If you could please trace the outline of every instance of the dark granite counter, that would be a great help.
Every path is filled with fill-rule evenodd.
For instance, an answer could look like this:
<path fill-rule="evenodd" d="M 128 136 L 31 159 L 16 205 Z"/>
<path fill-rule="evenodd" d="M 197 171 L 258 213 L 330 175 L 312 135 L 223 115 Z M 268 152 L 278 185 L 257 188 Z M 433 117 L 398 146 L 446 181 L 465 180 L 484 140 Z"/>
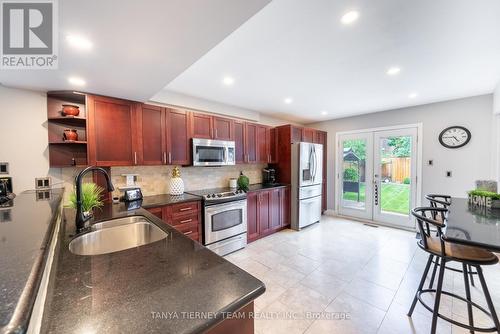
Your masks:
<path fill-rule="evenodd" d="M 79 256 L 71 253 L 67 247 L 75 231 L 73 210 L 65 209 L 54 260 L 42 325 L 42 333 L 200 333 L 220 322 L 224 313 L 238 310 L 265 292 L 265 287 L 262 282 L 164 223 L 143 208 L 127 211 L 123 203 L 105 206 L 98 219 L 109 219 L 132 215 L 143 215 L 169 234 L 167 238 L 150 244 L 118 252 L 94 256 Z M 163 200 L 151 200 L 151 206 L 165 205 Z M 196 314 L 188 312 L 201 312 Z"/>
<path fill-rule="evenodd" d="M 186 202 L 193 201 L 201 201 L 202 199 L 201 197 L 193 195 L 186 193 L 180 195 L 172 195 L 166 194 L 150 196 L 145 196 L 142 201 L 142 208 L 149 208 L 156 207 L 173 204 Z"/>
<path fill-rule="evenodd" d="M 254 191 L 258 191 L 267 189 L 276 188 L 286 187 L 290 185 L 287 184 L 277 183 L 270 185 L 259 184 L 261 183 L 257 184 L 255 184 L 249 185 L 249 187 L 248 191 L 250 192 Z"/>
<path fill-rule="evenodd" d="M 25 192 L 18 195 L 12 202 L 12 207 L 0 208 L 0 333 L 22 333 L 26 331 L 37 294 L 47 257 L 48 250 L 55 223 L 58 218 L 63 190 L 49 190 L 50 197 L 44 200 L 37 200 L 36 192 Z"/>

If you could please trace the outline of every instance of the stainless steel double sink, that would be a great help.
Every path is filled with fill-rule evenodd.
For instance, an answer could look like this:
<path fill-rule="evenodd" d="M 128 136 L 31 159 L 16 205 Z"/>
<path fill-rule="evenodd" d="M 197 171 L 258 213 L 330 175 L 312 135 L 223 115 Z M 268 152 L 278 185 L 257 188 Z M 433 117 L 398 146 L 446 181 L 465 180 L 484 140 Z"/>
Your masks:
<path fill-rule="evenodd" d="M 168 233 L 162 230 L 148 219 L 143 216 L 132 216 L 128 217 L 120 218 L 99 222 L 91 226 L 91 231 L 77 237 L 70 242 L 69 249 L 72 253 L 79 255 L 98 255 L 116 252 L 148 244 L 167 238 Z"/>

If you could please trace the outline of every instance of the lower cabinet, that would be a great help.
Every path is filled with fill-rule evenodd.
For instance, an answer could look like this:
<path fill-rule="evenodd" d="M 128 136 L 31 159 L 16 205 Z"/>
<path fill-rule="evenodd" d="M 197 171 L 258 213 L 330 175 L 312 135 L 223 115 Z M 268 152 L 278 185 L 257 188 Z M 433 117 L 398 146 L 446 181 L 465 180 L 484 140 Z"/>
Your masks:
<path fill-rule="evenodd" d="M 249 192 L 247 196 L 247 241 L 251 242 L 265 236 L 280 230 L 290 225 L 290 191 L 289 187 L 283 187 L 279 188 L 264 189 L 256 191 Z"/>
<path fill-rule="evenodd" d="M 192 239 L 201 243 L 202 230 L 201 229 L 201 202 L 197 201 L 189 202 L 167 205 L 160 207 L 148 208 L 147 211 L 148 211 L 161 219 L 165 222 Z"/>

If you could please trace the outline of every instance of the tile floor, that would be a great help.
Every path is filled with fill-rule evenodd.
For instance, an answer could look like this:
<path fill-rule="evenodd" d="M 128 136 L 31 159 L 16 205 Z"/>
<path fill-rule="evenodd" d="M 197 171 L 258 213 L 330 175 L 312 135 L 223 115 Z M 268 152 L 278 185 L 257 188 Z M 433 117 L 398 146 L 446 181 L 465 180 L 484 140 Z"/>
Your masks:
<path fill-rule="evenodd" d="M 430 332 L 431 314 L 418 303 L 411 320 L 406 315 L 427 260 L 427 255 L 416 246 L 415 233 L 382 227 L 377 228 L 340 218 L 324 216 L 320 223 L 298 232 L 285 230 L 252 243 L 244 249 L 229 255 L 226 258 L 263 281 L 267 288 L 266 293 L 255 301 L 255 307 L 259 317 L 255 321 L 256 333 L 290 334 L 299 333 L 378 333 L 397 334 Z M 453 318 L 467 322 L 467 309 L 465 303 L 442 296 L 440 312 Z M 486 279 L 498 313 L 500 309 L 500 265 L 484 267 Z M 465 295 L 462 274 L 446 271 L 444 289 Z M 439 319 L 438 333 L 467 333 L 469 332 Z M 473 300 L 486 307 L 481 290 L 472 287 Z M 482 313 L 474 313 L 476 323 L 489 326 L 490 322 Z M 431 306 L 432 294 L 427 299 Z"/>

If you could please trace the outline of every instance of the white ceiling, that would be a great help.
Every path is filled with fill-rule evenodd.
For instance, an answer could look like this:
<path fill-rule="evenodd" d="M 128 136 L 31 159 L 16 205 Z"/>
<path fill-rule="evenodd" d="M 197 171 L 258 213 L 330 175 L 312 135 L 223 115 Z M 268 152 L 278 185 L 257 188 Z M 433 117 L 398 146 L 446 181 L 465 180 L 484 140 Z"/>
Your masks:
<path fill-rule="evenodd" d="M 167 90 L 241 107 L 296 121 L 309 122 L 475 95 L 491 93 L 500 79 L 500 0 L 424 0 L 412 1 L 390 0 L 310 0 L 274 0 L 267 6 L 165 87 Z M 360 12 L 360 20 L 349 26 L 341 25 L 340 17 L 353 8 Z M 401 67 L 400 75 L 392 77 L 386 75 L 387 68 L 395 65 Z M 234 86 L 225 86 L 221 82 L 226 74 L 234 78 Z M 287 97 L 293 97 L 293 103 L 288 105 L 282 102 Z M 418 92 L 418 98 L 409 99 L 408 94 Z M 328 116 L 321 115 L 322 110 L 328 110 Z"/>
<path fill-rule="evenodd" d="M 238 27 L 267 4 L 271 0 L 212 0 L 208 1 L 190 0 L 150 0 L 146 1 L 128 0 L 87 0 L 83 1 L 71 0 L 59 0 L 59 70 L 0 70 L 0 83 L 9 86 L 41 90 L 76 89 L 106 95 L 141 101 L 147 100 Z M 70 48 L 66 42 L 66 34 L 80 34 L 89 38 L 94 45 L 91 51 L 81 51 Z M 67 82 L 68 76 L 77 76 L 83 78 L 87 83 L 85 87 L 74 87 Z"/>

